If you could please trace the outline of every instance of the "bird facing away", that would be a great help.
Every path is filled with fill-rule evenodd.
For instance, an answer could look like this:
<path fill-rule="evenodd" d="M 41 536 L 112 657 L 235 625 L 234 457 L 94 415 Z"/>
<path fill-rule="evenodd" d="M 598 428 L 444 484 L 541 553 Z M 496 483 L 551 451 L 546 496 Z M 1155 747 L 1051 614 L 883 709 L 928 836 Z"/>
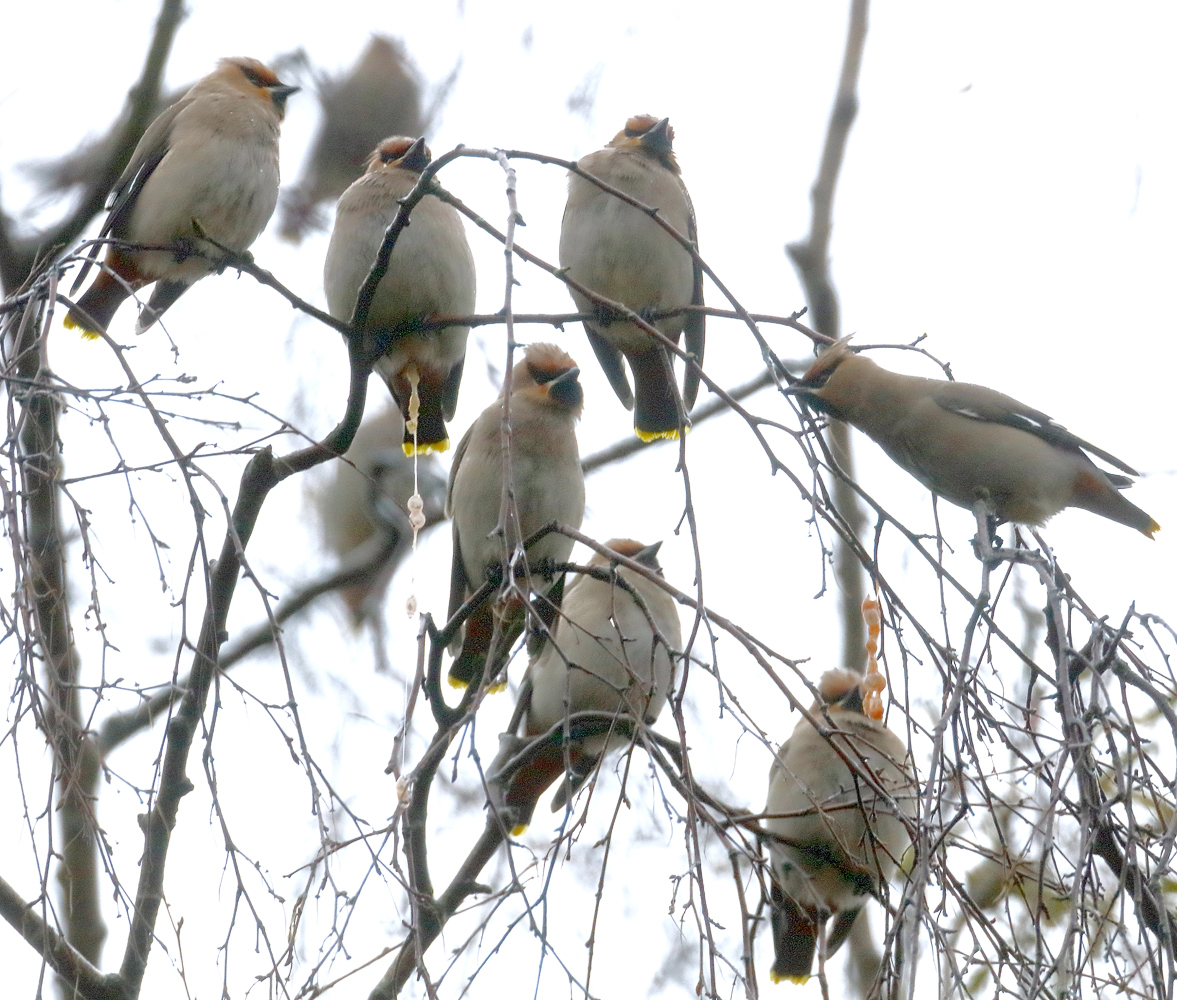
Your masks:
<path fill-rule="evenodd" d="M 778 753 L 770 769 L 765 826 L 771 837 L 768 848 L 772 871 L 771 916 L 775 957 L 770 978 L 804 982 L 810 974 L 820 928 L 832 916 L 835 922 L 826 943 L 827 957 L 843 943 L 866 899 L 888 880 L 908 842 L 907 827 L 887 798 L 894 799 L 902 812 L 911 816 L 914 803 L 905 762 L 907 751 L 902 741 L 881 722 L 863 715 L 861 675 L 842 669 L 825 672 L 818 685 L 821 698 L 810 712 L 824 723 L 823 703 L 836 732 L 827 739 L 803 717 Z M 857 770 L 871 772 L 871 781 Z M 879 795 L 872 782 L 888 794 Z"/>
<path fill-rule="evenodd" d="M 371 150 L 388 135 L 423 135 L 427 124 L 422 109 L 420 78 L 401 43 L 381 35 L 373 35 L 352 70 L 339 78 L 322 78 L 317 86 L 322 119 L 296 186 L 283 191 L 279 211 L 279 236 L 298 243 L 308 231 L 325 228 L 326 222 L 318 207 L 323 201 L 335 199 L 364 172 Z"/>
<path fill-rule="evenodd" d="M 355 627 L 377 615 L 388 583 L 411 547 L 412 531 L 407 512 L 407 501 L 414 491 L 414 473 L 424 505 L 423 510 L 428 525 L 443 518 L 447 477 L 433 455 L 418 460 L 415 474 L 413 460 L 402 453 L 403 422 L 397 409 L 389 407 L 361 424 L 344 459 L 332 463 L 330 477 L 314 495 L 324 543 L 339 559 L 341 567 L 370 560 L 377 549 L 396 539 L 388 558 L 372 573 L 342 588 L 340 592 Z"/>
<path fill-rule="evenodd" d="M 551 344 L 537 343 L 527 346 L 524 358 L 513 367 L 509 405 L 511 486 L 517 521 L 506 525 L 507 550 L 553 520 L 579 529 L 586 504 L 575 429 L 584 402 L 577 366 L 565 352 Z M 501 570 L 504 541 L 495 530 L 499 522 L 504 476 L 502 421 L 505 397 L 501 394 L 472 424 L 457 447 L 450 475 L 446 511 L 453 519 L 453 557 L 449 617 L 495 572 Z M 502 632 L 488 676 L 496 675 L 523 629 L 526 616 L 520 599 L 511 599 L 500 612 L 493 596 L 466 620 L 461 649 L 449 670 L 449 680 L 458 687 L 480 680 L 491 645 L 497 614 Z M 527 550 L 526 561 L 534 573 L 543 562 L 558 563 L 568 560 L 574 542 L 553 531 Z M 563 595 L 563 575 L 545 581 L 533 575 L 529 587 L 546 596 L 536 604 L 549 625 Z M 529 585 L 525 578 L 518 583 L 525 590 Z"/>
<path fill-rule="evenodd" d="M 464 324 L 425 330 L 413 328 L 425 321 L 473 314 L 475 301 L 475 269 L 461 219 L 453 207 L 427 194 L 412 211 L 409 224 L 398 236 L 387 271 L 376 288 L 365 329 L 390 339 L 374 369 L 384 378 L 407 423 L 403 446 L 407 454 L 443 451 L 450 445 L 445 423 L 454 417 L 469 330 Z M 366 172 L 345 191 L 338 204 L 336 219 L 324 266 L 324 286 L 331 315 L 346 322 L 352 319 L 360 290 L 372 269 L 389 225 L 432 157 L 423 139 L 395 137 L 384 140 L 370 155 Z M 420 407 L 415 441 L 409 425 L 413 378 L 417 378 Z"/>
<path fill-rule="evenodd" d="M 703 304 L 702 270 L 690 254 L 649 216 L 577 174 L 570 174 L 568 197 L 560 236 L 560 262 L 567 275 L 592 291 L 645 316 L 686 306 Z M 634 411 L 635 432 L 643 441 L 678 437 L 680 419 L 671 358 L 663 346 L 631 322 L 612 319 L 604 309 L 570 287 L 577 310 L 598 317 L 584 323 L 585 332 L 604 371 L 622 404 Z M 577 166 L 659 212 L 659 216 L 694 244 L 697 240 L 694 211 L 672 149 L 674 133 L 667 120 L 639 114 L 603 148 L 580 159 Z M 704 315 L 695 312 L 659 319 L 653 324 L 675 344 L 685 329 L 685 348 L 701 366 L 704 347 Z M 686 367 L 681 398 L 686 412 L 694 405 L 699 385 L 698 374 Z M 633 372 L 633 391 L 624 370 L 623 356 Z"/>
<path fill-rule="evenodd" d="M 522 738 L 509 733 L 500 737 L 500 766 L 540 735 L 580 712 L 623 714 L 652 725 L 665 705 L 672 681 L 673 657 L 681 648 L 681 630 L 675 602 L 662 588 L 621 565 L 614 570 L 622 583 L 581 575 L 569 586 L 550 636 L 533 655 L 521 697 L 526 699 Z M 526 766 L 497 784 L 494 765 L 487 773 L 495 807 L 516 836 L 528 825 L 538 797 L 569 768 L 569 780 L 554 796 L 552 810 L 557 812 L 595 769 L 604 754 L 629 743 L 629 732 L 601 733 L 601 721 L 592 721 L 596 735 L 574 736 L 578 723 L 569 719 L 566 742 L 563 730 L 535 753 Z M 647 546 L 628 538 L 608 540 L 606 547 L 662 575 L 656 554 L 662 542 Z M 590 567 L 608 571 L 612 560 L 598 553 L 589 562 Z"/>
<path fill-rule="evenodd" d="M 1078 507 L 1133 528 L 1152 538 L 1160 525 L 1120 494 L 1132 480 L 1100 470 L 1085 453 L 1090 453 L 1131 476 L 1139 475 L 1129 465 L 1071 433 L 1045 414 L 984 386 L 896 374 L 849 350 L 846 337 L 825 350 L 801 379 L 787 390 L 820 411 L 853 425 L 877 442 L 892 459 L 934 493 L 959 506 L 972 510 L 979 500 L 1000 520 L 1038 526 L 1066 507 Z"/>
<path fill-rule="evenodd" d="M 271 70 L 253 58 L 220 59 L 216 70 L 196 83 L 181 99 L 156 118 L 143 135 L 114 190 L 109 213 L 99 235 L 137 245 L 172 247 L 168 250 L 129 250 L 111 245 L 97 277 L 65 319 L 65 325 L 95 336 L 104 330 L 122 302 L 133 292 L 155 281 L 151 298 L 138 317 L 136 333 L 146 331 L 194 282 L 216 270 L 220 251 L 200 238 L 202 234 L 235 252 L 245 252 L 265 227 L 275 207 L 279 185 L 278 141 L 287 98 L 299 88 L 282 84 Z M 89 264 L 80 272 L 74 288 L 84 279 Z"/>

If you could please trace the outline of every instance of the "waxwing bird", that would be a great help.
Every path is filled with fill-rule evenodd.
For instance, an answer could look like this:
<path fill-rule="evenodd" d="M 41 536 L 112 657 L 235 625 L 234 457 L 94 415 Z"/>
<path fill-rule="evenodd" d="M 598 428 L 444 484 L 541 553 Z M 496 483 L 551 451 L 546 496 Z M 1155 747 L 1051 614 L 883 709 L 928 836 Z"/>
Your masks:
<path fill-rule="evenodd" d="M 411 548 L 412 532 L 406 505 L 414 490 L 414 474 L 422 500 L 426 524 L 438 523 L 444 515 L 446 476 L 433 455 L 419 459 L 414 473 L 414 460 L 402 453 L 403 421 L 397 409 L 389 407 L 361 424 L 345 457 L 331 464 L 330 477 L 313 495 L 325 546 L 338 557 L 341 566 L 366 562 L 388 543 L 393 544 L 387 558 L 371 573 L 342 588 L 340 592 L 356 628 L 378 613 L 384 593 L 395 571 Z"/>
<path fill-rule="evenodd" d="M 99 275 L 66 316 L 65 325 L 95 335 L 104 330 L 125 297 L 155 281 L 150 301 L 140 314 L 135 332 L 143 333 L 196 281 L 216 270 L 217 250 L 202 235 L 234 251 L 244 252 L 264 229 L 274 209 L 279 189 L 278 140 L 287 98 L 299 88 L 282 84 L 271 70 L 254 58 L 222 58 L 215 69 L 149 125 L 115 188 L 109 214 L 99 236 L 145 246 L 165 246 L 172 250 L 129 250 L 111 245 Z M 80 272 L 74 288 L 84 279 L 88 265 Z"/>
<path fill-rule="evenodd" d="M 517 835 L 528 824 L 539 796 L 569 768 L 569 780 L 554 795 L 552 810 L 558 811 L 594 770 L 604 754 L 629 742 L 628 732 L 600 733 L 601 722 L 595 720 L 596 734 L 575 738 L 576 712 L 595 712 L 626 715 L 649 724 L 655 721 L 666 702 L 673 676 L 673 657 L 681 648 L 681 630 L 675 602 L 661 587 L 620 565 L 615 571 L 622 583 L 581 575 L 569 587 L 549 636 L 531 659 L 524 688 L 523 737 L 506 734 L 500 737 L 500 754 L 486 775 L 495 807 Z M 605 546 L 662 575 L 656 554 L 662 542 L 647 546 L 629 539 L 612 539 Z M 567 721 L 569 745 L 564 747 L 564 730 L 530 757 L 516 773 L 506 773 L 507 762 L 535 738 Z M 610 557 L 594 553 L 589 566 L 609 570 Z"/>
<path fill-rule="evenodd" d="M 552 344 L 538 343 L 527 346 L 524 358 L 513 367 L 509 404 L 511 485 L 518 524 L 507 524 L 507 549 L 552 521 L 579 528 L 585 510 L 585 492 L 574 426 L 581 413 L 583 396 L 574 360 Z M 446 511 L 453 518 L 453 559 L 448 618 L 501 566 L 504 542 L 494 530 L 498 524 L 503 488 L 503 394 L 481 413 L 458 444 L 450 474 Z M 449 670 L 450 683 L 460 687 L 479 680 L 485 668 L 494 677 L 524 627 L 525 614 L 521 602 L 513 601 L 496 613 L 494 597 L 476 610 L 466 622 L 461 649 Z M 574 542 L 560 533 L 550 533 L 526 551 L 527 563 L 532 569 L 531 587 L 544 596 L 536 601 L 549 623 L 562 598 L 563 576 L 545 582 L 536 572 L 540 564 L 566 562 Z M 486 665 L 498 613 L 501 635 L 492 664 Z"/>
<path fill-rule="evenodd" d="M 649 216 L 578 175 L 569 174 L 569 192 L 560 237 L 560 261 L 568 276 L 591 290 L 644 316 L 689 305 L 703 305 L 702 270 L 689 253 Z M 632 322 L 611 320 L 606 311 L 573 289 L 569 289 L 579 313 L 595 313 L 599 319 L 584 322 L 585 332 L 603 369 L 621 402 L 634 411 L 635 432 L 643 441 L 678 437 L 680 415 L 669 352 Z M 695 214 L 672 149 L 674 133 L 667 120 L 644 115 L 633 117 L 605 148 L 579 159 L 577 166 L 658 211 L 660 217 L 693 243 L 697 243 Z M 704 344 L 704 317 L 701 312 L 658 319 L 654 325 L 675 344 L 685 329 L 685 349 L 702 365 Z M 684 374 L 682 397 L 684 409 L 689 412 L 698 394 L 699 377 L 689 366 Z M 626 358 L 633 373 L 634 385 L 632 392 L 621 358 Z"/>
<path fill-rule="evenodd" d="M 279 236 L 297 243 L 309 231 L 327 227 L 319 206 L 323 201 L 337 199 L 364 171 L 373 148 L 389 135 L 421 135 L 427 131 L 428 117 L 422 110 L 422 86 L 419 74 L 400 41 L 373 34 L 354 68 L 339 77 L 320 77 L 316 90 L 321 109 L 320 125 L 297 184 L 281 194 Z"/>
<path fill-rule="evenodd" d="M 469 328 L 463 325 L 416 331 L 413 325 L 443 317 L 472 315 L 475 302 L 475 267 L 460 217 L 453 207 L 428 194 L 412 211 L 409 225 L 400 233 L 390 259 L 388 270 L 378 285 L 367 318 L 367 330 L 391 337 L 385 352 L 374 367 L 385 380 L 406 421 L 404 447 L 406 454 L 444 451 L 449 443 L 445 424 L 455 413 Z M 389 225 L 432 157 L 423 139 L 396 137 L 384 140 L 370 155 L 366 172 L 341 197 L 324 267 L 324 282 L 330 313 L 337 318 L 350 322 L 361 288 L 373 266 Z M 415 440 L 409 421 L 414 379 L 417 383 L 420 407 Z"/>
<path fill-rule="evenodd" d="M 801 380 L 787 390 L 820 411 L 854 426 L 876 441 L 891 458 L 933 492 L 959 506 L 972 510 L 979 501 L 1000 520 L 1038 526 L 1066 507 L 1078 507 L 1133 528 L 1152 538 L 1160 525 L 1118 492 L 1132 484 L 1130 478 L 1103 472 L 1088 458 L 1088 452 L 1133 477 L 1139 474 L 1122 461 L 1067 431 L 1045 414 L 987 387 L 893 373 L 854 353 L 843 338 L 822 353 Z"/>
<path fill-rule="evenodd" d="M 843 669 L 826 672 L 819 682 L 820 699 L 810 711 L 822 723 L 827 713 L 836 732 L 827 739 L 803 717 L 778 753 L 770 769 L 765 828 L 770 835 L 769 854 L 772 869 L 771 916 L 775 956 L 770 978 L 804 982 L 811 970 L 820 929 L 831 916 L 835 922 L 826 942 L 826 956 L 832 954 L 848 935 L 863 904 L 889 878 L 908 843 L 908 830 L 901 815 L 911 815 L 914 805 L 904 743 L 882 723 L 863 715 L 862 675 Z"/>

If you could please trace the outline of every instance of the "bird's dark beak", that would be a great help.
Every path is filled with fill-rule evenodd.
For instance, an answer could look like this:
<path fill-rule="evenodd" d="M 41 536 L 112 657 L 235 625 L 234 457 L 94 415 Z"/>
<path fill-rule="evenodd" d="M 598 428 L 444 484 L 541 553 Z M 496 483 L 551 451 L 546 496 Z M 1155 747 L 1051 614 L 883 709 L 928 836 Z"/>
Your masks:
<path fill-rule="evenodd" d="M 578 380 L 580 371 L 578 367 L 573 367 L 562 373 L 557 377 L 549 382 L 545 383 L 550 398 L 559 404 L 569 409 L 574 409 L 583 403 L 583 389 Z"/>
<path fill-rule="evenodd" d="M 663 542 L 661 540 L 646 546 L 640 550 L 632 557 L 634 561 L 646 566 L 657 571 L 661 570 L 660 564 L 658 563 L 657 554 Z"/>
<path fill-rule="evenodd" d="M 670 153 L 672 149 L 672 140 L 669 128 L 669 118 L 664 118 L 642 135 L 640 141 L 642 146 L 660 156 Z"/>
<path fill-rule="evenodd" d="M 286 100 L 293 94 L 299 91 L 301 87 L 290 85 L 278 84 L 267 88 L 275 107 L 281 116 L 285 111 Z"/>
<path fill-rule="evenodd" d="M 431 155 L 426 145 L 424 137 L 420 137 L 405 151 L 397 165 L 402 168 L 418 173 L 425 169 L 431 161 Z"/>

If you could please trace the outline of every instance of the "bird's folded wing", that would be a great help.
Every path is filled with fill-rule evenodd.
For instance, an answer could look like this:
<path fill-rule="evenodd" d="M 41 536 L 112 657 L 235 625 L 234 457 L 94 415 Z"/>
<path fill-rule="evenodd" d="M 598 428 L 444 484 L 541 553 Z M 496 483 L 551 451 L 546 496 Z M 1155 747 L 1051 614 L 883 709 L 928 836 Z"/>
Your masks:
<path fill-rule="evenodd" d="M 1026 431 L 1049 443 L 1065 449 L 1086 451 L 1132 476 L 1140 475 L 1137 471 L 1123 461 L 1072 433 L 1044 413 L 1003 394 L 985 387 L 963 383 L 946 383 L 933 393 L 933 399 L 942 409 L 976 420 L 1002 424 Z"/>

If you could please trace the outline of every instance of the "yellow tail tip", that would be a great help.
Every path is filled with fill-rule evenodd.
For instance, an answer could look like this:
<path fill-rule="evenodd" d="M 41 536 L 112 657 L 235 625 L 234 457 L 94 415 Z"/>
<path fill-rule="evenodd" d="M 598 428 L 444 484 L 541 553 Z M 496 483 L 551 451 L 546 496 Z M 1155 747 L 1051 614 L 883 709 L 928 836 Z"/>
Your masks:
<path fill-rule="evenodd" d="M 511 833 L 511 837 L 517 837 L 522 835 L 527 829 L 529 824 L 523 823 L 512 828 Z"/>
<path fill-rule="evenodd" d="M 651 432 L 635 427 L 635 435 L 644 443 L 650 443 L 657 440 L 673 440 L 679 438 L 678 429 Z"/>
<path fill-rule="evenodd" d="M 799 975 L 783 975 L 774 971 L 770 971 L 770 979 L 774 984 L 784 982 L 789 982 L 798 985 L 805 985 L 811 977 L 807 974 Z"/>
<path fill-rule="evenodd" d="M 450 686 L 458 690 L 465 690 L 469 685 L 468 681 L 457 678 L 451 674 L 447 674 L 447 679 Z"/>
<path fill-rule="evenodd" d="M 87 340 L 96 340 L 100 338 L 101 334 L 97 332 L 87 329 L 81 322 L 74 317 L 72 313 L 68 313 L 63 320 L 63 326 L 67 329 L 73 330 L 76 329 L 80 331 L 83 338 Z"/>
<path fill-rule="evenodd" d="M 1155 533 L 1161 530 L 1161 526 L 1154 520 L 1150 519 L 1149 525 L 1144 529 L 1143 533 L 1152 540 L 1155 536 Z"/>
<path fill-rule="evenodd" d="M 402 449 L 405 455 L 409 457 L 416 455 L 426 455 L 434 453 L 442 453 L 448 450 L 450 443 L 448 438 L 438 442 L 419 442 L 415 445 L 411 442 L 407 441 L 402 444 Z"/>
<path fill-rule="evenodd" d="M 487 691 L 488 694 L 495 694 L 501 692 L 507 688 L 507 681 L 504 677 L 504 679 L 488 686 Z"/>

